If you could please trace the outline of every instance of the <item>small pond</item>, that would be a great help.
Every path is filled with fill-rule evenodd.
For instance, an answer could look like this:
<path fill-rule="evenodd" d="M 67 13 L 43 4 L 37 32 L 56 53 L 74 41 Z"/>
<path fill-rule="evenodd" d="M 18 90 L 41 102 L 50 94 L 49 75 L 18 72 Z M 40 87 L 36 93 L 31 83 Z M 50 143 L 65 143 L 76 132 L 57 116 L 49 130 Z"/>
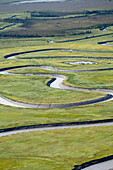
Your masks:
<path fill-rule="evenodd" d="M 73 64 L 71 65 L 78 64 L 84 65 L 89 64 L 98 64 L 96 62 L 86 61 L 78 61 L 76 62 L 64 62 L 67 64 Z"/>

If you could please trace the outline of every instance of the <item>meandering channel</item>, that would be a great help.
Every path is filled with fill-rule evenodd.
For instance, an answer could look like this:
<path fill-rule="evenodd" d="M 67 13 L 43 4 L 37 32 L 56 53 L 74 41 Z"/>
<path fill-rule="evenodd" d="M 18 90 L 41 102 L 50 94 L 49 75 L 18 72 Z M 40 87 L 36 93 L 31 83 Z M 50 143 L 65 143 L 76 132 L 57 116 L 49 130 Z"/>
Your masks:
<path fill-rule="evenodd" d="M 96 71 L 100 71 L 113 70 L 113 68 L 100 69 L 84 70 L 65 70 L 52 67 L 48 66 L 38 65 L 26 65 L 24 66 L 18 66 L 6 68 L 0 69 L 0 74 L 11 75 L 25 75 L 29 76 L 34 75 L 41 76 L 45 75 L 46 76 L 52 77 L 52 80 L 49 82 L 48 83 L 50 87 L 55 88 L 65 89 L 76 90 L 94 91 L 102 92 L 108 94 L 104 97 L 102 97 L 98 99 L 89 100 L 81 102 L 72 103 L 64 104 L 60 104 L 52 105 L 54 104 L 45 105 L 37 104 L 39 105 L 32 104 L 22 103 L 8 99 L 2 96 L 0 96 L 0 104 L 2 104 L 16 107 L 29 108 L 57 108 L 70 107 L 86 105 L 99 103 L 102 102 L 106 102 L 112 100 L 113 100 L 113 90 L 104 89 L 100 89 L 84 88 L 77 88 L 69 86 L 63 84 L 63 81 L 66 80 L 66 76 L 58 74 L 42 74 L 34 73 L 36 74 L 26 73 L 11 73 L 7 71 L 18 68 L 29 67 L 38 67 L 47 70 L 57 71 L 64 72 L 88 72 L 92 71 L 92 72 Z M 44 51 L 48 51 L 48 49 L 42 49 L 44 50 L 27 51 L 27 52 L 16 53 L 5 56 L 4 58 L 9 59 L 15 59 L 15 56 L 17 56 L 21 54 L 36 52 Z M 56 49 L 59 50 L 63 50 L 64 52 L 64 49 Z M 56 50 L 54 49 L 49 49 L 50 50 Z M 77 51 L 73 51 L 71 52 L 75 52 Z M 69 48 L 68 51 L 70 51 Z M 17 59 L 19 59 L 18 57 Z"/>
<path fill-rule="evenodd" d="M 98 99 L 86 101 L 82 102 L 65 104 L 55 105 L 35 105 L 24 103 L 15 102 L 2 96 L 0 98 L 0 104 L 1 104 L 18 107 L 31 108 L 50 108 L 65 107 L 69 107 L 82 105 L 93 104 L 102 102 L 106 102 L 112 100 L 113 100 L 113 90 L 103 89 L 97 89 L 81 88 L 77 88 L 68 86 L 63 84 L 63 82 L 66 78 L 66 76 L 58 74 L 42 74 L 34 73 L 36 74 L 26 73 L 11 73 L 7 71 L 18 68 L 29 67 L 38 67 L 47 70 L 57 71 L 66 72 L 87 72 L 113 70 L 113 68 L 102 69 L 82 70 L 65 70 L 52 67 L 48 66 L 38 65 L 27 65 L 25 66 L 19 66 L 11 67 L 0 69 L 0 74 L 11 75 L 36 75 L 40 76 L 44 75 L 48 76 L 52 78 L 50 82 L 47 83 L 47 85 L 53 88 L 68 89 L 75 90 L 79 90 L 96 91 L 103 92 L 107 94 L 106 96 Z M 61 125 L 60 127 L 60 124 L 55 126 L 56 125 L 51 125 L 43 127 L 28 127 L 20 128 L 20 130 L 18 126 L 17 130 L 15 129 L 1 129 L 0 132 L 0 137 L 6 136 L 8 135 L 26 132 L 35 131 L 39 131 L 55 129 L 74 128 L 89 127 L 100 126 L 104 126 L 113 125 L 113 121 L 106 121 L 104 122 L 100 122 L 92 123 L 94 122 L 87 123 L 89 122 L 82 123 L 75 125 Z M 9 59 L 20 59 L 14 57 L 17 56 L 21 54 L 44 51 L 53 50 L 61 50 L 66 51 L 68 50 L 63 49 L 44 49 L 42 50 L 28 51 L 26 52 L 16 53 L 5 56 L 4 58 Z M 69 50 L 68 51 L 73 52 L 88 52 L 86 51 L 79 51 L 73 50 Z M 105 166 L 108 168 L 109 161 L 102 165 L 102 167 Z M 113 52 L 109 52 L 108 51 L 104 52 L 96 52 L 99 53 L 113 53 Z M 113 59 L 113 58 L 95 58 L 98 59 Z M 96 168 L 98 168 L 99 164 L 96 165 Z M 95 51 L 91 51 L 89 52 L 95 53 Z M 110 165 L 113 161 L 111 160 L 110 160 Z M 83 58 L 81 57 L 73 57 L 76 58 Z M 90 170 L 87 168 L 83 169 L 86 170 Z M 90 169 L 94 168 L 93 167 L 92 165 Z M 40 60 L 40 57 L 37 57 L 37 59 L 39 58 Z M 60 58 L 58 57 L 53 57 L 56 58 Z M 110 166 L 109 166 L 110 168 L 112 167 Z M 46 56 L 45 59 L 47 58 Z M 25 59 L 27 58 L 22 58 Z"/>
<path fill-rule="evenodd" d="M 108 43 L 112 42 L 113 42 L 113 41 L 107 41 L 103 42 L 99 42 L 98 44 L 108 46 L 113 46 L 113 45 Z"/>
<path fill-rule="evenodd" d="M 18 128 L 20 127 L 17 128 L 19 130 L 15 130 L 16 128 L 8 129 L 4 129 L 2 130 L 1 128 L 0 133 L 0 137 L 6 136 L 14 134 L 22 133 L 26 132 L 37 131 L 52 130 L 61 129 L 76 128 L 84 128 L 91 127 L 104 126 L 108 126 L 113 125 L 113 122 L 108 122 L 110 121 L 103 123 L 102 124 L 100 120 L 100 123 L 92 123 L 92 124 L 87 122 L 83 124 L 81 123 L 73 125 L 73 122 L 72 125 L 68 125 L 64 124 L 65 125 L 60 125 L 60 123 L 56 125 L 53 124 L 52 126 L 51 124 L 49 125 L 40 127 L 40 125 L 37 129 L 35 126 L 33 128 L 31 124 L 31 129 L 30 126 L 22 127 Z M 5 130 L 5 132 L 1 132 L 3 131 Z"/>

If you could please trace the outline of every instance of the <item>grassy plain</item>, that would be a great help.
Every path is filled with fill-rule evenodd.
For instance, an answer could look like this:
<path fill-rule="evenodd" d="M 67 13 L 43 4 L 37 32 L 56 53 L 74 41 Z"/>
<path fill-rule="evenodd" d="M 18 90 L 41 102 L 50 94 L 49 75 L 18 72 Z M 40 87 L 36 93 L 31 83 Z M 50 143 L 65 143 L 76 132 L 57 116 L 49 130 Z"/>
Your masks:
<path fill-rule="evenodd" d="M 88 88 L 86 87 L 93 88 L 98 88 L 103 89 L 101 88 L 109 89 L 113 89 L 113 85 L 112 80 L 113 71 L 102 71 L 100 72 L 91 72 L 85 73 L 87 72 L 83 73 L 78 73 L 74 75 L 71 75 L 70 78 L 67 83 L 68 85 L 72 85 L 73 87 L 72 83 L 73 84 L 75 85 L 73 86 L 82 87 Z"/>
<path fill-rule="evenodd" d="M 0 68 L 22 65 L 30 64 L 35 65 L 49 65 L 57 68 L 66 69 L 84 69 L 107 68 L 112 67 L 113 63 L 112 60 L 81 59 L 87 61 L 95 61 L 99 64 L 95 65 L 69 65 L 62 62 L 69 61 L 79 61 L 80 59 L 44 59 L 15 59 L 4 59 L 4 56 L 12 53 L 32 50 L 54 48 L 66 48 L 71 49 L 92 51 L 96 50 L 101 51 L 112 51 L 112 47 L 108 47 L 97 44 L 98 42 L 112 40 L 112 35 L 110 35 L 95 37 L 90 39 L 90 38 L 86 40 L 82 34 L 79 38 L 83 40 L 78 40 L 78 36 L 67 38 L 53 38 L 54 41 L 59 41 L 59 43 L 49 44 L 47 42 L 47 37 L 42 38 L 22 39 L 1 39 L 0 62 Z M 0 118 L 0 127 L 2 128 L 20 126 L 25 125 L 51 123 L 78 121 L 105 119 L 109 119 L 112 118 L 112 101 L 105 103 L 88 106 L 74 107 L 70 108 L 54 109 L 25 109 L 17 108 L 6 106 L 0 106 Z M 6 96 L 15 100 L 25 101 L 30 102 L 36 102 L 35 98 L 29 95 L 31 94 L 30 89 L 34 94 L 39 88 L 37 82 L 41 84 L 41 86 L 45 92 L 50 91 L 46 94 L 51 96 L 52 92 L 58 92 L 62 96 L 64 93 L 64 91 L 55 89 L 51 89 L 44 84 L 49 80 L 49 77 L 43 77 L 42 81 L 40 76 L 36 78 L 32 77 L 34 81 L 33 83 L 28 77 L 10 76 L 1 75 L 1 93 Z M 22 69 L 17 69 L 12 72 L 21 72 L 28 73 L 26 72 L 38 73 L 54 73 L 67 75 L 68 79 L 65 83 L 68 83 L 73 86 L 84 87 L 100 88 L 100 84 L 102 88 L 112 88 L 112 71 L 99 72 L 91 73 L 72 73 L 47 71 L 42 69 L 34 68 L 30 68 L 30 71 L 27 67 Z M 113 53 L 93 53 L 89 52 L 85 53 L 80 52 L 78 53 L 66 52 L 55 51 L 49 52 L 34 53 L 17 56 L 20 57 L 30 57 L 67 56 L 95 57 L 113 57 Z M 101 94 L 81 92 L 74 92 L 68 91 L 67 94 L 71 94 L 73 101 L 80 101 L 82 97 L 82 94 L 85 94 L 84 99 L 87 94 L 87 98 L 94 98 L 93 95 L 95 96 L 101 97 Z M 104 33 L 99 30 L 95 31 L 95 35 L 102 35 L 107 34 L 112 32 L 108 30 Z M 56 102 L 62 102 L 65 98 L 65 102 L 70 100 L 65 96 Z M 28 89 L 26 93 L 23 87 L 27 84 Z M 24 80 L 24 82 L 20 84 L 18 80 Z M 74 93 L 81 98 L 75 98 Z M 23 88 L 23 93 L 18 90 Z M 46 100 L 42 97 L 43 99 L 42 103 Z M 93 82 L 95 78 L 96 83 Z M 15 86 L 15 92 L 13 89 Z M 38 96 L 38 93 L 34 95 Z M 29 81 L 30 84 L 27 83 Z M 104 85 L 103 80 L 105 83 Z M 41 95 L 44 96 L 44 94 Z"/>
<path fill-rule="evenodd" d="M 74 107 L 69 108 L 45 109 L 28 109 L 5 106 L 1 105 L 0 108 L 1 112 L 0 113 L 1 120 L 0 118 L 0 128 L 16 127 L 21 126 L 32 125 L 41 124 L 56 123 L 75 122 L 95 120 L 112 119 L 113 119 L 112 109 L 113 101 L 109 102 L 98 104 L 88 106 Z"/>
<path fill-rule="evenodd" d="M 113 57 L 113 47 L 99 45 L 98 42 L 105 41 L 113 41 L 113 25 L 112 14 L 99 15 L 76 18 L 77 16 L 66 15 L 61 19 L 50 18 L 43 20 L 44 18 L 30 20 L 30 11 L 36 10 L 36 12 L 42 9 L 46 11 L 50 9 L 56 11 L 61 11 L 68 12 L 88 10 L 92 11 L 96 9 L 101 10 L 112 9 L 113 2 L 103 0 L 102 2 L 97 0 L 93 1 L 87 0 L 86 1 L 80 0 L 62 2 L 46 3 L 39 3 L 29 4 L 16 6 L 9 4 L 15 1 L 13 0 L 4 0 L 4 2 L 0 1 L 1 17 L 0 28 L 10 25 L 12 17 L 16 25 L 0 31 L 1 38 L 0 41 L 0 68 L 24 65 L 47 65 L 62 69 L 73 69 L 73 70 L 113 68 L 113 60 L 101 60 L 96 58 Z M 73 169 L 75 164 L 77 165 L 95 159 L 96 159 L 113 154 L 113 127 L 99 127 L 75 129 L 53 130 L 50 131 L 36 132 L 14 135 L 7 137 L 0 138 L 0 168 L 5 170 L 6 169 L 28 170 L 33 169 L 46 170 L 57 170 Z M 91 105 L 67 108 L 45 109 L 29 109 L 12 107 L 8 106 L 0 105 L 0 128 L 18 127 L 21 126 L 43 124 L 56 123 L 77 122 L 108 119 L 113 119 L 113 101 L 101 103 Z M 29 103 L 38 103 L 38 99 L 42 103 L 64 103 L 96 98 L 105 95 L 101 93 L 87 92 L 83 92 L 79 91 L 75 92 L 68 90 L 53 89 L 46 86 L 47 81 L 51 78 L 43 76 L 22 76 L 0 75 L 0 93 L 8 98 Z M 23 68 L 19 69 L 11 70 L 11 72 L 30 73 L 48 73 L 63 74 L 67 76 L 65 83 L 75 87 L 98 88 L 106 88 L 113 89 L 113 84 L 112 77 L 113 71 L 76 73 L 48 71 L 37 68 Z M 52 51 L 26 54 L 18 56 L 20 59 L 4 59 L 4 56 L 9 54 L 14 53 L 32 50 L 48 49 L 61 48 L 77 50 L 82 52 L 70 52 Z M 95 65 L 72 65 L 66 64 L 63 62 L 72 61 L 81 61 L 94 61 L 98 63 Z M 59 56 L 70 57 L 65 59 L 48 59 L 47 57 L 55 57 Z M 46 37 L 31 38 L 27 38 L 32 32 L 33 36 L 46 35 Z M 84 57 L 86 59 L 71 59 L 72 56 Z M 45 59 L 30 59 L 33 57 L 45 57 Z M 56 43 L 51 44 L 46 41 L 50 39 Z M 105 31 L 101 30 L 109 25 L 111 25 Z M 10 37 L 1 37 L 6 34 Z M 28 58 L 29 56 L 29 59 L 21 59 L 21 57 Z M 26 35 L 26 39 L 21 37 Z M 96 57 L 89 59 L 86 57 Z M 53 33 L 56 32 L 55 36 L 49 36 L 55 34 Z M 13 34 L 15 37 L 11 38 Z M 103 53 L 104 50 L 107 53 Z"/>
<path fill-rule="evenodd" d="M 48 169 L 49 170 L 68 170 L 74 168 L 74 165 L 79 165 L 82 163 L 107 156 L 112 155 L 113 151 L 113 126 L 108 126 L 104 127 L 94 127 L 86 128 L 68 129 L 52 130 L 40 132 L 32 132 L 14 135 L 9 136 L 1 138 L 0 139 L 0 165 L 1 169 L 15 169 L 19 170 L 21 169 L 28 170 L 32 169 L 36 170 L 37 169 L 44 170 Z"/>

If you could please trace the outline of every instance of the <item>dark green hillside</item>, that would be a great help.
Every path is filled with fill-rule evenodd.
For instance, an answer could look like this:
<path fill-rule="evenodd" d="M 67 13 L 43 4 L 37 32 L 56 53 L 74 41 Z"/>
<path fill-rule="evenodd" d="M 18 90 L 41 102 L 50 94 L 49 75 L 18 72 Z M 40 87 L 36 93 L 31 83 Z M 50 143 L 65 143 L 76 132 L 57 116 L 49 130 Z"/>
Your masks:
<path fill-rule="evenodd" d="M 32 12 L 28 11 L 22 15 L 21 14 L 21 18 L 17 13 L 14 18 L 12 17 L 1 18 L 1 23 L 4 23 L 9 26 L 13 24 L 17 25 L 11 29 L 2 29 L 6 27 L 1 27 L 2 32 L 0 32 L 0 36 L 5 37 L 40 37 L 44 36 L 49 37 L 61 36 L 78 35 L 87 34 L 91 34 L 91 30 L 95 28 L 98 29 L 102 30 L 107 27 L 113 25 L 113 10 L 103 10 L 97 11 L 99 10 L 94 10 L 90 11 L 88 9 L 87 11 L 77 12 L 51 12 L 47 11 L 41 12 L 43 11 L 37 12 L 36 11 Z M 25 16 L 25 17 L 22 16 L 26 15 Z"/>

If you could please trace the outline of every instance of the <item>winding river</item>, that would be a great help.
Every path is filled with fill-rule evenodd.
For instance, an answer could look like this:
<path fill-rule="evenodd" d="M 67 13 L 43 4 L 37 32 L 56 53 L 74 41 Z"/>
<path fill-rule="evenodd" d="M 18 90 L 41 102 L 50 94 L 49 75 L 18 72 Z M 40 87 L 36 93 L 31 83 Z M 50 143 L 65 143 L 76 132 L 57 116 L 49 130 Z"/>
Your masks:
<path fill-rule="evenodd" d="M 27 65 L 23 66 L 19 66 L 11 67 L 0 69 L 0 74 L 9 75 L 23 75 L 28 76 L 35 75 L 40 76 L 44 75 L 48 76 L 52 78 L 51 81 L 48 82 L 47 85 L 53 88 L 54 88 L 77 90 L 96 91 L 106 93 L 106 96 L 101 98 L 87 101 L 82 102 L 65 104 L 53 105 L 36 105 L 24 103 L 16 102 L 6 98 L 2 96 L 0 96 L 0 104 L 2 104 L 16 107 L 31 108 L 53 108 L 70 107 L 82 105 L 94 104 L 102 102 L 107 102 L 111 100 L 113 100 L 113 90 L 103 89 L 97 89 L 81 88 L 77 88 L 68 86 L 64 84 L 63 83 L 63 82 L 66 78 L 66 76 L 58 74 L 42 74 L 34 73 L 36 74 L 26 73 L 11 73 L 7 71 L 18 68 L 29 67 L 38 67 L 47 70 L 57 71 L 64 72 L 87 72 L 100 71 L 113 70 L 113 68 L 102 69 L 82 70 L 65 70 L 52 67 L 48 66 L 38 65 Z M 111 121 L 100 122 L 92 123 L 87 123 L 89 122 L 82 123 L 75 125 L 65 125 L 67 124 L 61 125 L 52 125 L 41 127 L 25 127 L 14 129 L 1 129 L 0 132 L 0 137 L 6 136 L 8 135 L 26 132 L 35 131 L 39 131 L 55 129 L 74 128 L 89 127 L 100 126 L 104 126 L 113 125 L 113 120 Z M 24 52 L 11 54 L 4 57 L 6 59 L 20 59 L 14 57 L 17 56 L 21 54 L 44 51 L 53 50 L 67 51 L 76 52 L 88 52 L 86 51 L 80 51 L 65 49 L 42 49 L 44 50 L 40 50 L 30 51 Z M 82 168 L 82 169 L 87 170 L 102 170 L 100 169 L 104 170 L 103 167 L 110 168 L 112 168 L 113 162 L 112 160 L 107 160 L 106 163 L 104 159 L 103 163 L 99 163 L 95 165 L 90 166 L 86 168 Z M 95 53 L 113 53 L 113 52 L 107 52 L 109 51 L 101 52 L 90 51 L 90 52 Z M 74 58 L 86 58 L 84 57 L 71 57 Z M 50 58 L 50 57 L 43 57 L 43 59 Z M 102 58 L 105 59 L 110 59 L 112 60 L 113 58 Z M 69 58 L 67 57 L 59 57 L 62 58 Z M 51 57 L 53 58 L 60 58 L 58 57 Z M 40 57 L 37 57 L 37 59 L 40 59 Z M 103 59 L 101 58 L 95 58 L 98 59 Z M 27 59 L 25 58 L 20 58 L 23 59 Z M 76 166 L 75 169 L 77 170 Z M 106 44 L 105 44 L 103 45 L 108 45 Z M 91 57 L 89 58 L 94 58 L 92 57 Z"/>
<path fill-rule="evenodd" d="M 80 102 L 64 104 L 59 104 L 55 105 L 51 104 L 47 105 L 43 105 L 39 104 L 39 105 L 23 103 L 17 102 L 6 98 L 2 96 L 0 96 L 0 104 L 2 104 L 16 107 L 29 108 L 57 108 L 70 107 L 86 105 L 99 103 L 102 102 L 106 102 L 112 100 L 113 100 L 113 90 L 104 89 L 100 89 L 82 88 L 77 88 L 69 86 L 63 84 L 63 81 L 66 80 L 67 77 L 63 75 L 57 74 L 42 74 L 34 73 L 36 74 L 26 73 L 27 74 L 21 73 L 11 73 L 7 71 L 18 68 L 27 67 L 38 67 L 47 70 L 57 71 L 62 72 L 87 72 L 102 71 L 113 70 L 113 68 L 101 69 L 83 70 L 65 70 L 52 67 L 48 66 L 38 65 L 26 65 L 24 66 L 18 66 L 6 68 L 0 69 L 0 74 L 9 75 L 25 75 L 29 76 L 34 75 L 41 76 L 45 75 L 46 76 L 52 77 L 51 81 L 49 82 L 48 83 L 49 86 L 53 88 L 67 89 L 74 90 L 96 91 L 106 93 L 106 96 L 98 99 L 91 100 Z M 61 51 L 78 52 L 82 52 L 80 51 L 67 49 L 43 49 L 41 50 L 27 51 L 23 52 L 10 54 L 4 57 L 6 59 L 21 59 L 16 57 L 21 54 L 26 54 L 36 52 L 49 51 L 53 51 L 57 50 Z M 99 52 L 95 51 L 91 51 L 94 53 Z M 81 51 L 83 52 L 88 52 L 86 51 Z M 23 59 L 27 59 L 25 58 L 20 58 Z M 105 53 L 109 53 L 108 51 Z M 37 57 L 37 59 L 41 59 L 39 58 Z M 67 57 L 65 58 L 69 58 L 71 57 Z M 46 56 L 45 58 L 42 59 L 46 59 Z M 105 52 L 100 52 L 103 53 Z M 112 53 L 111 51 L 110 53 Z"/>

